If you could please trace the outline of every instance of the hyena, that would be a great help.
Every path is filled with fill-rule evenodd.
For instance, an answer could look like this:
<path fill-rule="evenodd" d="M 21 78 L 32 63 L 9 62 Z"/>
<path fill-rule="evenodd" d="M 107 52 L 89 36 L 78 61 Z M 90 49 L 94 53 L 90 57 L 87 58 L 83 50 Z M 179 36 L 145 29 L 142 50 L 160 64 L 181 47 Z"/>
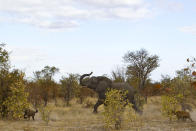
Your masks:
<path fill-rule="evenodd" d="M 180 120 L 180 119 L 184 121 L 184 120 L 189 119 L 192 123 L 193 121 L 190 116 L 190 113 L 185 111 L 173 111 L 173 114 L 176 115 L 177 119 Z"/>
<path fill-rule="evenodd" d="M 34 111 L 30 109 L 26 109 L 24 112 L 24 116 L 25 120 L 27 117 L 30 121 L 30 118 L 31 116 L 34 121 L 35 113 L 39 112 L 38 111 L 36 108 L 36 111 Z"/>

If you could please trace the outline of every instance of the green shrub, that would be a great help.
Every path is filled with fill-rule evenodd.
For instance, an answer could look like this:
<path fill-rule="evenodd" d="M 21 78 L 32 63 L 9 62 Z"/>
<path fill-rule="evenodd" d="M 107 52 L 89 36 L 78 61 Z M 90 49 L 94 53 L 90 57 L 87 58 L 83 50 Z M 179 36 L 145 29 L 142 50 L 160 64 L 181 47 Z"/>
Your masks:
<path fill-rule="evenodd" d="M 128 102 L 125 99 L 127 92 L 125 91 L 121 92 L 123 91 L 113 89 L 107 92 L 106 93 L 106 98 L 104 104 L 107 105 L 103 108 L 105 109 L 103 113 L 104 117 L 105 127 L 107 128 L 111 128 L 113 124 L 114 126 L 115 124 L 115 129 L 119 129 L 121 126 L 122 119 L 124 110 L 124 105 Z"/>
<path fill-rule="evenodd" d="M 27 101 L 28 95 L 29 94 L 25 92 L 25 87 L 23 81 L 23 74 L 21 73 L 18 77 L 16 81 L 9 86 L 11 87 L 5 87 L 9 89 L 9 94 L 5 100 L 2 103 L 0 107 L 1 109 L 1 116 L 5 116 L 10 119 L 18 119 L 16 120 L 22 119 L 24 114 L 24 110 L 28 108 L 29 106 L 28 99 Z"/>
<path fill-rule="evenodd" d="M 180 102 L 183 97 L 183 95 L 179 94 L 178 95 L 174 96 L 176 95 L 164 96 L 162 96 L 162 107 L 161 112 L 162 110 L 162 115 L 163 115 L 169 118 L 171 122 L 171 119 L 172 121 L 174 115 L 173 112 L 174 110 L 175 112 L 180 105 Z"/>
<path fill-rule="evenodd" d="M 25 109 L 28 108 L 29 104 L 27 101 L 28 93 L 25 92 L 25 88 L 24 75 L 25 75 L 22 71 L 16 70 L 18 69 L 11 70 L 11 67 L 9 59 L 9 53 L 5 48 L 5 44 L 1 43 L 3 44 L 0 43 L 0 117 L 2 118 L 17 119 L 21 119 L 23 115 Z"/>

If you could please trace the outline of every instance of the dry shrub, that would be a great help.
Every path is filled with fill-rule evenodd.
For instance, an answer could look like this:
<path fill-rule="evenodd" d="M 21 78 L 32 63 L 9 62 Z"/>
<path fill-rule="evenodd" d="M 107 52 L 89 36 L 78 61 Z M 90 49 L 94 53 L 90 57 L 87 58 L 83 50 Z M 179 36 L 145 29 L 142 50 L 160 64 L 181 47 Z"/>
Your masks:
<path fill-rule="evenodd" d="M 139 118 L 138 116 L 133 108 L 132 109 L 133 104 L 129 103 L 124 114 L 124 118 L 125 122 L 124 120 L 125 127 L 127 124 L 129 128 L 136 127 L 140 128 L 141 127 L 143 126 L 143 122 L 141 118 L 140 120 L 140 116 Z"/>
<path fill-rule="evenodd" d="M 87 108 L 91 108 L 94 107 L 94 103 L 88 99 L 85 101 L 85 106 L 83 107 Z"/>
<path fill-rule="evenodd" d="M 88 97 L 92 97 L 96 96 L 96 92 L 93 91 L 93 90 L 86 87 L 79 87 L 81 88 L 77 88 L 79 89 L 76 95 L 76 96 L 78 99 L 78 101 L 76 101 L 80 104 L 84 104 L 83 103 Z"/>
<path fill-rule="evenodd" d="M 44 122 L 48 125 L 48 124 L 50 120 L 50 116 L 53 109 L 51 106 L 41 106 L 40 109 L 41 117 Z"/>

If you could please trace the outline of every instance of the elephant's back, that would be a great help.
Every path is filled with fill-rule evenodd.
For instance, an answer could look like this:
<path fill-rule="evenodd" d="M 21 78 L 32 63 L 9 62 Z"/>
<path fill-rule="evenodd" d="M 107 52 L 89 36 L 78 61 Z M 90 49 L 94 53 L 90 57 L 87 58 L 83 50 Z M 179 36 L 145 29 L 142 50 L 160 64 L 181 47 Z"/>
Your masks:
<path fill-rule="evenodd" d="M 130 91 L 133 92 L 134 90 L 134 88 L 127 83 L 123 82 L 114 82 L 113 81 L 112 86 L 113 89 L 122 90 L 124 89 L 129 91 L 130 93 Z"/>

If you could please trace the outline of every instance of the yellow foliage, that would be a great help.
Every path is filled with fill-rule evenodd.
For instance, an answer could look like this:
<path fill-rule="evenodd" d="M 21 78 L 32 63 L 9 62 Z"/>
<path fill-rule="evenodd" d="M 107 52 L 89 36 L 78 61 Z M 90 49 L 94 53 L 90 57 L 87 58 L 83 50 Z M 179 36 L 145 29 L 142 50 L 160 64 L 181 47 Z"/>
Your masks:
<path fill-rule="evenodd" d="M 112 125 L 115 125 L 115 128 L 118 129 L 121 127 L 122 120 L 125 119 L 128 121 L 126 122 L 132 122 L 136 120 L 136 116 L 135 112 L 132 107 L 132 104 L 128 103 L 128 99 L 127 101 L 126 96 L 128 92 L 120 90 L 113 89 L 107 92 L 106 93 L 106 98 L 104 104 L 107 105 L 103 108 L 105 109 L 103 113 L 104 117 L 104 120 L 105 126 L 107 129 L 112 128 Z M 125 105 L 126 104 L 128 104 L 128 111 L 124 115 Z"/>
<path fill-rule="evenodd" d="M 127 118 L 126 121 L 127 122 L 132 125 L 134 125 L 131 123 L 134 123 L 138 118 L 134 109 L 132 108 L 133 104 L 129 103 L 128 104 L 128 110 L 129 111 L 125 112 L 125 117 Z"/>
<path fill-rule="evenodd" d="M 126 92 L 121 92 L 118 90 L 113 89 L 107 92 L 106 93 L 106 98 L 104 104 L 106 105 L 104 109 L 105 109 L 103 113 L 104 115 L 105 127 L 107 128 L 111 128 L 111 127 L 114 123 L 117 129 L 119 125 L 120 127 L 121 122 L 121 118 L 123 113 L 124 107 L 124 106 L 126 103 L 126 101 L 124 101 L 124 97 L 126 96 Z"/>
<path fill-rule="evenodd" d="M 29 94 L 25 92 L 25 89 L 23 83 L 20 81 L 19 81 L 15 83 L 10 87 L 11 93 L 11 95 L 1 104 L 7 108 L 6 114 L 7 112 L 8 117 L 12 119 L 19 119 L 23 118 L 24 112 L 24 110 L 28 108 L 29 106 L 29 104 L 27 100 L 28 95 Z M 4 113 L 5 113 L 5 112 L 1 112 Z"/>
<path fill-rule="evenodd" d="M 163 115 L 169 118 L 170 120 L 171 121 L 173 117 L 174 116 L 173 111 L 176 111 L 177 107 L 178 107 L 180 102 L 183 98 L 183 95 L 181 94 L 179 94 L 175 96 L 162 96 L 162 108 L 161 110 Z"/>

